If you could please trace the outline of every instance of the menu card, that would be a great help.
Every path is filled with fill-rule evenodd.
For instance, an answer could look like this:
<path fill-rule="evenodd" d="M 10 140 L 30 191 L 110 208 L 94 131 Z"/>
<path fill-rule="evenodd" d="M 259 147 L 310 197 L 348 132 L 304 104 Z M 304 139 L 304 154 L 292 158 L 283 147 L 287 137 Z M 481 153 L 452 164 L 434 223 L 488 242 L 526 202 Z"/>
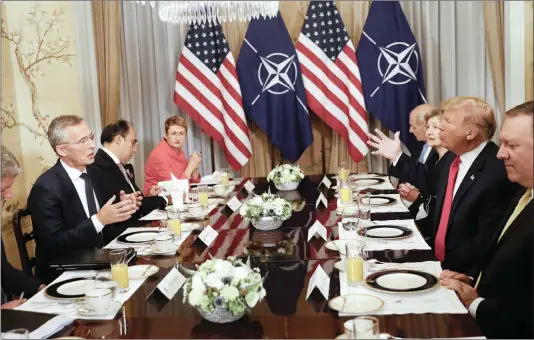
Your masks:
<path fill-rule="evenodd" d="M 309 242 L 314 235 L 316 236 L 318 235 L 321 237 L 326 241 L 327 241 L 327 231 L 323 224 L 319 221 L 317 219 L 314 224 L 308 229 L 308 239 L 307 239 Z"/>
<path fill-rule="evenodd" d="M 208 246 L 213 242 L 218 235 L 218 232 L 213 229 L 210 225 L 209 225 L 204 228 L 204 230 L 199 234 L 198 238 Z"/>
<path fill-rule="evenodd" d="M 315 287 L 317 287 L 321 293 L 324 297 L 324 298 L 328 300 L 329 293 L 330 279 L 322 267 L 319 264 L 316 269 L 312 275 L 309 281 L 306 297 L 307 300 Z"/>

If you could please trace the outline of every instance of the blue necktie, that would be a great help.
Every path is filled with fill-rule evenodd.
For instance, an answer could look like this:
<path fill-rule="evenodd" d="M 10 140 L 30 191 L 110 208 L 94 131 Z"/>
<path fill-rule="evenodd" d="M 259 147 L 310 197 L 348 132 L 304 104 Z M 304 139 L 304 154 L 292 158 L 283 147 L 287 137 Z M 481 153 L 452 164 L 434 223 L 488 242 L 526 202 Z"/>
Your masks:
<path fill-rule="evenodd" d="M 426 143 L 425 143 L 422 150 L 418 160 L 419 162 L 424 163 L 424 157 L 429 147 L 430 146 Z"/>

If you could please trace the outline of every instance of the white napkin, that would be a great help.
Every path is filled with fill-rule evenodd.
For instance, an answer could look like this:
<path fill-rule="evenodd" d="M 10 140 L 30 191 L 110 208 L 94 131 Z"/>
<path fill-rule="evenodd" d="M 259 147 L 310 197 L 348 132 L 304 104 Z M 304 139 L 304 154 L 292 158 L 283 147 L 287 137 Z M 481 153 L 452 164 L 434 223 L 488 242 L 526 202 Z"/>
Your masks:
<path fill-rule="evenodd" d="M 158 182 L 157 185 L 162 187 L 162 191 L 159 194 L 159 196 L 169 196 L 175 190 L 177 190 L 183 192 L 189 192 L 189 180 L 187 179 L 179 179 L 174 176 L 172 172 L 171 173 L 171 180 Z"/>
<path fill-rule="evenodd" d="M 220 182 L 221 176 L 219 172 L 217 171 L 216 171 L 211 175 L 207 175 L 202 177 L 200 183 L 198 184 L 206 184 L 204 185 L 213 184 L 217 184 Z"/>
<path fill-rule="evenodd" d="M 34 339 L 44 339 L 49 337 L 53 334 L 64 328 L 66 326 L 72 323 L 75 319 L 71 317 L 64 315 L 59 315 L 51 319 L 35 330 L 29 334 L 29 338 Z"/>
<path fill-rule="evenodd" d="M 167 211 L 165 210 L 155 209 L 153 211 L 141 218 L 139 219 L 142 220 L 150 221 L 153 220 L 165 220 L 168 218 Z"/>

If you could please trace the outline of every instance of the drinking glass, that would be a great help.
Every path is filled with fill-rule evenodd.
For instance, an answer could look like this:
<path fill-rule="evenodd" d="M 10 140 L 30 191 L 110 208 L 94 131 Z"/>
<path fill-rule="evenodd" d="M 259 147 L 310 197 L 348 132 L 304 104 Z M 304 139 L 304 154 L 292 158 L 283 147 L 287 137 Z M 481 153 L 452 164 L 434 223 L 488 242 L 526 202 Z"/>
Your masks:
<path fill-rule="evenodd" d="M 14 329 L 7 332 L 2 335 L 2 339 L 29 339 L 29 333 L 28 329 L 22 328 L 17 328 L 19 329 Z"/>
<path fill-rule="evenodd" d="M 95 289 L 110 289 L 112 293 L 112 299 L 116 298 L 116 295 L 118 291 L 119 290 L 117 281 L 113 279 L 111 271 L 107 270 L 101 270 L 96 273 L 95 278 Z"/>
<path fill-rule="evenodd" d="M 342 180 L 339 187 L 339 195 L 340 201 L 342 205 L 350 204 L 352 200 L 352 193 L 349 182 L 350 181 Z"/>
<path fill-rule="evenodd" d="M 181 230 L 181 225 L 180 212 L 178 211 L 168 211 L 168 223 L 167 221 L 168 231 L 171 232 L 177 239 L 181 238 L 182 231 Z"/>
<path fill-rule="evenodd" d="M 205 185 L 201 185 L 203 186 L 199 186 L 199 202 L 204 209 L 207 209 L 208 207 L 208 187 Z"/>
<path fill-rule="evenodd" d="M 345 243 L 346 251 L 346 262 L 345 260 L 346 268 L 347 282 L 349 286 L 355 286 L 359 285 L 363 282 L 364 270 L 364 249 L 365 243 L 361 241 L 354 240 L 350 240 Z"/>
<path fill-rule="evenodd" d="M 350 206 L 345 206 L 343 207 L 342 208 L 342 225 L 345 230 L 349 231 L 354 230 L 358 227 L 359 223 L 358 217 L 357 216 L 358 212 L 356 207 Z"/>
<path fill-rule="evenodd" d="M 110 250 L 110 258 L 112 278 L 114 280 L 118 283 L 118 286 L 121 291 L 127 291 L 129 287 L 128 269 L 127 256 L 127 250 L 125 249 Z"/>
<path fill-rule="evenodd" d="M 361 316 L 354 319 L 346 321 L 344 324 L 345 334 L 348 339 L 375 339 L 379 338 L 379 322 L 377 318 L 369 316 Z"/>
<path fill-rule="evenodd" d="M 230 176 L 229 169 L 227 168 L 222 168 L 220 171 L 220 184 L 224 185 L 228 185 L 229 183 Z"/>
<path fill-rule="evenodd" d="M 370 196 L 366 195 L 360 197 L 359 207 L 359 211 L 360 227 L 364 228 L 369 226 L 371 221 L 371 213 Z"/>
<path fill-rule="evenodd" d="M 344 161 L 340 161 L 342 162 L 339 162 L 338 173 L 339 179 L 340 181 L 345 180 L 345 181 L 348 180 L 349 176 L 348 162 Z"/>

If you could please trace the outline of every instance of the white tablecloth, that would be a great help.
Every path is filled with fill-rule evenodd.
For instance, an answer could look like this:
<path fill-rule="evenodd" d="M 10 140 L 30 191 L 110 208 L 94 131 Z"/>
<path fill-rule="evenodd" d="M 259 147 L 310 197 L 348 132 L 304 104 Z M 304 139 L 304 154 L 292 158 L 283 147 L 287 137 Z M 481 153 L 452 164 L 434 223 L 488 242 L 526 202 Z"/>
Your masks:
<path fill-rule="evenodd" d="M 114 239 L 103 248 L 106 249 L 113 249 L 134 248 L 137 252 L 137 256 L 144 256 L 151 255 L 150 247 L 146 244 L 126 244 L 118 242 L 117 239 Z M 182 234 L 180 239 L 176 239 L 174 242 L 175 245 L 180 246 L 190 234 L 195 226 L 195 223 L 182 223 Z M 143 231 L 154 231 L 159 229 L 155 227 L 135 227 L 133 228 L 127 228 L 121 235 L 127 234 L 132 232 Z"/>
<path fill-rule="evenodd" d="M 340 291 L 341 295 L 354 294 L 362 294 L 373 295 L 383 299 L 389 300 L 390 302 L 384 300 L 384 304 L 382 308 L 377 311 L 369 313 L 375 315 L 407 314 L 421 314 L 426 313 L 445 314 L 467 314 L 466 309 L 453 291 L 441 286 L 438 281 L 438 286 L 430 290 L 416 293 L 385 293 L 369 288 L 364 284 L 354 287 L 348 286 L 345 273 L 340 271 Z M 408 263 L 405 267 L 401 264 L 398 265 L 399 268 L 414 268 L 418 266 L 417 270 L 424 271 L 432 274 L 438 278 L 442 270 L 439 262 L 426 261 L 428 262 Z M 351 314 L 343 313 L 339 313 L 340 316 L 351 316 Z M 392 302 L 396 300 L 402 300 L 396 304 Z M 391 269 L 391 266 L 386 267 Z"/>
<path fill-rule="evenodd" d="M 348 231 L 343 228 L 341 222 L 338 222 L 338 227 L 339 239 L 360 239 L 364 241 L 366 245 L 365 249 L 371 251 L 384 250 L 388 249 L 395 250 L 407 249 L 405 250 L 416 249 L 421 249 L 430 250 L 431 248 L 425 241 L 422 235 L 417 228 L 413 220 L 393 220 L 389 221 L 375 221 L 371 222 L 370 226 L 387 225 L 394 225 L 407 227 L 414 232 L 408 237 L 396 240 L 395 239 L 389 240 L 382 240 L 358 236 L 356 230 Z"/>
<path fill-rule="evenodd" d="M 14 309 L 33 312 L 38 312 L 50 314 L 59 314 L 74 318 L 83 319 L 109 320 L 115 318 L 116 312 L 101 316 L 90 316 L 78 315 L 75 304 L 67 305 L 65 301 L 61 300 L 47 298 L 45 294 L 45 288 L 31 298 L 25 303 Z M 118 292 L 114 300 L 124 304 L 135 292 L 143 283 L 147 279 L 145 278 L 134 280 L 129 280 L 129 288 L 125 293 Z M 50 284 L 78 277 L 84 277 L 93 278 L 97 271 L 69 271 L 63 273 L 55 280 Z M 58 302 L 62 302 L 61 306 Z"/>

